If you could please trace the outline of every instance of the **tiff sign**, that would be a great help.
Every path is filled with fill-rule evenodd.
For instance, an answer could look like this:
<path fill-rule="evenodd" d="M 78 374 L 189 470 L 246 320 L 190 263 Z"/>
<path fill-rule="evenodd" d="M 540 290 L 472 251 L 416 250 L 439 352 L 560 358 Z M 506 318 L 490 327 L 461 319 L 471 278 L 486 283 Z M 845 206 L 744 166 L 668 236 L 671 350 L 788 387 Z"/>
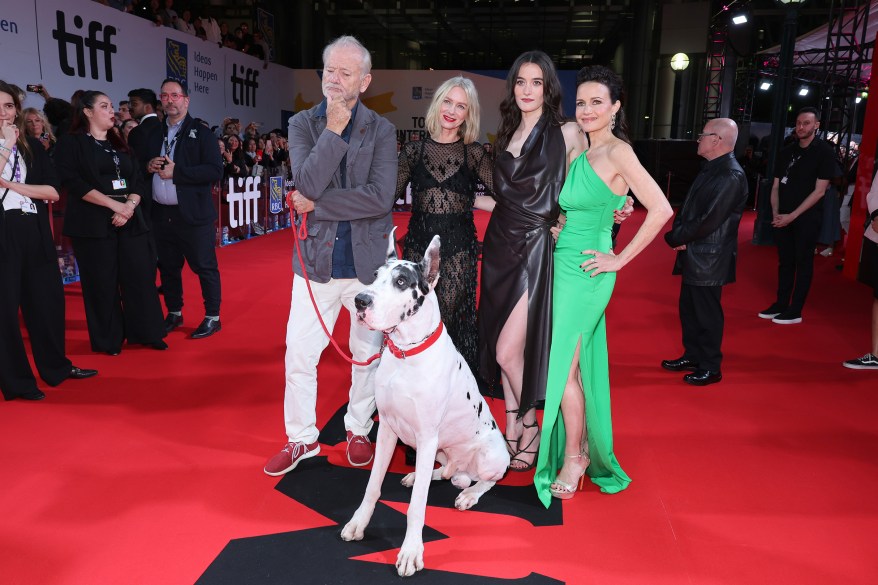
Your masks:
<path fill-rule="evenodd" d="M 259 71 L 242 65 L 238 65 L 233 63 L 232 66 L 231 84 L 232 88 L 232 99 L 234 104 L 247 106 L 256 107 L 256 91 L 259 86 L 257 79 L 259 75 Z"/>
<path fill-rule="evenodd" d="M 52 38 L 56 40 L 58 44 L 59 63 L 64 74 L 71 76 L 86 77 L 86 53 L 88 53 L 89 74 L 92 79 L 99 80 L 99 59 L 102 55 L 105 74 L 105 79 L 108 83 L 113 81 L 112 66 L 112 55 L 117 52 L 117 47 L 111 40 L 117 32 L 115 27 L 103 24 L 97 21 L 91 21 L 85 26 L 82 16 L 77 15 L 73 17 L 73 30 L 68 30 L 65 13 L 59 10 L 56 13 L 56 26 L 52 33 Z M 71 63 L 69 50 L 72 46 L 75 67 Z"/>

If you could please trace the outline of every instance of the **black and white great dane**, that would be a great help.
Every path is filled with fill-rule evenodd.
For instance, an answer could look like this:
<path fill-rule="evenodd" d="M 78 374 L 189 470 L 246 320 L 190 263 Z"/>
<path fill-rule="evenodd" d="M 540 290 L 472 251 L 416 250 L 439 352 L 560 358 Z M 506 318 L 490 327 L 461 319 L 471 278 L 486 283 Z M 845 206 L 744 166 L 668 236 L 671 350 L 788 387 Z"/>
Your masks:
<path fill-rule="evenodd" d="M 387 263 L 378 270 L 373 284 L 356 296 L 357 317 L 368 328 L 385 332 L 385 345 L 375 376 L 375 398 L 380 420 L 374 462 L 363 501 L 340 534 L 345 541 L 361 540 L 373 513 L 398 438 L 417 450 L 416 471 L 403 477 L 402 484 L 413 488 L 407 516 L 407 531 L 395 565 L 400 576 L 410 576 L 423 568 L 423 529 L 430 480 L 448 479 L 462 491 L 455 500 L 456 509 L 467 510 L 505 474 L 510 460 L 502 435 L 479 390 L 473 374 L 442 325 L 438 302 L 434 289 L 439 279 L 440 237 L 434 236 L 421 263 L 398 260 L 392 233 L 390 234 Z M 434 470 L 437 460 L 441 467 Z"/>

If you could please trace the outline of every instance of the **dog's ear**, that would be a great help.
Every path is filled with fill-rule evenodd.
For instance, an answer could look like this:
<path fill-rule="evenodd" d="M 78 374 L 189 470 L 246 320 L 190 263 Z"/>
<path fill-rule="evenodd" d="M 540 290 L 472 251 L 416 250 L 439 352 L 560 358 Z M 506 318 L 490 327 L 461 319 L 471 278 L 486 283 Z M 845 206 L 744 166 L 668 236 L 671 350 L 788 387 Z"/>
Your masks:
<path fill-rule="evenodd" d="M 394 226 L 391 231 L 388 237 L 388 241 L 387 256 L 386 261 L 398 259 L 396 247 L 396 243 L 395 236 L 396 226 Z"/>
<path fill-rule="evenodd" d="M 431 289 L 435 287 L 438 282 L 439 275 L 440 255 L 440 247 L 441 241 L 438 235 L 435 234 L 424 255 L 421 265 L 422 272 L 428 283 Z"/>

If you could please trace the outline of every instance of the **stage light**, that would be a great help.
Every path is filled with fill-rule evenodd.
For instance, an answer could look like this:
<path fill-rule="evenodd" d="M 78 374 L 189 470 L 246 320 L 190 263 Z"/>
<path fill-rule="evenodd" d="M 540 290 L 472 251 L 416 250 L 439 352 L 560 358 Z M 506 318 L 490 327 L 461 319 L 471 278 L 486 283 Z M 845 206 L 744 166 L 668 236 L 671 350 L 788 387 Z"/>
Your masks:
<path fill-rule="evenodd" d="M 766 91 L 771 88 L 772 84 L 768 81 L 763 81 L 760 85 L 760 90 L 765 91 Z"/>
<path fill-rule="evenodd" d="M 738 14 L 733 16 L 732 17 L 731 19 L 734 25 L 741 25 L 746 23 L 748 22 L 748 18 L 746 14 Z"/>
<path fill-rule="evenodd" d="M 690 61 L 688 56 L 684 53 L 678 53 L 672 56 L 670 63 L 671 68 L 676 72 L 685 70 L 688 66 Z"/>
<path fill-rule="evenodd" d="M 858 96 L 858 97 L 855 98 L 855 103 L 858 104 L 862 101 L 862 98 Z"/>
<path fill-rule="evenodd" d="M 809 90 L 808 88 L 803 86 L 799 89 L 798 94 L 800 96 L 807 96 L 809 92 Z"/>

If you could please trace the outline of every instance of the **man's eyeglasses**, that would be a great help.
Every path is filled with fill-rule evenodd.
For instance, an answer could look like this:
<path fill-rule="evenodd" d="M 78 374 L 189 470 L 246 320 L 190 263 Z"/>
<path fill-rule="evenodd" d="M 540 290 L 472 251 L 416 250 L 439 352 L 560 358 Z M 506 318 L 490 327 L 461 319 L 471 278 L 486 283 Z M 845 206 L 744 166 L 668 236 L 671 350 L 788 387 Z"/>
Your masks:
<path fill-rule="evenodd" d="M 697 140 L 701 140 L 703 138 L 707 136 L 716 136 L 719 140 L 720 138 L 721 141 L 722 137 L 716 133 L 701 133 L 697 135 Z"/>
<path fill-rule="evenodd" d="M 160 99 L 163 100 L 177 101 L 187 96 L 181 93 L 161 93 L 159 96 Z"/>

